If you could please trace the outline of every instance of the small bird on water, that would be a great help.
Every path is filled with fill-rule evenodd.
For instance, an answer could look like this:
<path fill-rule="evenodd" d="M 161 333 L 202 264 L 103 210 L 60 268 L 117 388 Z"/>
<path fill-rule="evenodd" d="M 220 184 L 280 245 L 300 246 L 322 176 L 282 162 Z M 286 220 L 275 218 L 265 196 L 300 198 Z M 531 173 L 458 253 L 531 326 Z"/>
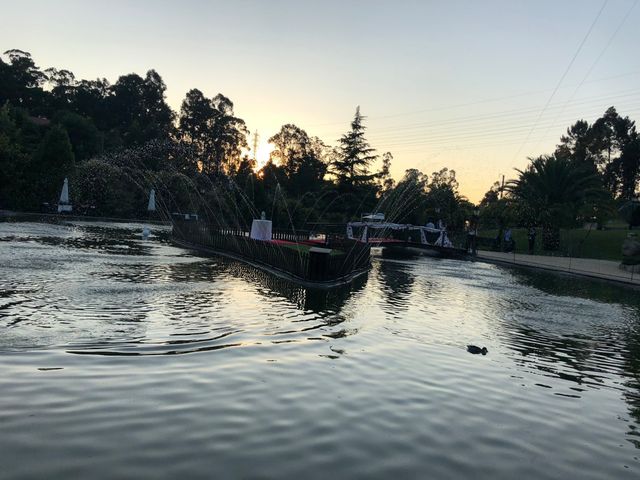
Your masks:
<path fill-rule="evenodd" d="M 472 354 L 479 354 L 486 355 L 488 352 L 487 348 L 485 347 L 480 348 L 480 347 L 473 345 L 468 345 L 467 347 L 467 351 Z"/>

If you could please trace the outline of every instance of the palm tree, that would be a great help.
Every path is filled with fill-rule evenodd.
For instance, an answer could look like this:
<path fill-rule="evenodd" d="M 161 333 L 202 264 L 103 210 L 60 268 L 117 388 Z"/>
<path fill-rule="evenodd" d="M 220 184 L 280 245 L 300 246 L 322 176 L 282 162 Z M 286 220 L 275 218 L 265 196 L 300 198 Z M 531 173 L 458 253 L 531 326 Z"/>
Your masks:
<path fill-rule="evenodd" d="M 543 249 L 554 250 L 559 247 L 560 228 L 574 225 L 582 217 L 592 217 L 597 210 L 605 204 L 608 196 L 603 187 L 602 180 L 596 171 L 587 164 L 551 155 L 539 157 L 531 160 L 531 164 L 524 171 L 518 170 L 520 178 L 510 181 L 505 187 L 528 223 L 541 225 L 543 229 Z"/>

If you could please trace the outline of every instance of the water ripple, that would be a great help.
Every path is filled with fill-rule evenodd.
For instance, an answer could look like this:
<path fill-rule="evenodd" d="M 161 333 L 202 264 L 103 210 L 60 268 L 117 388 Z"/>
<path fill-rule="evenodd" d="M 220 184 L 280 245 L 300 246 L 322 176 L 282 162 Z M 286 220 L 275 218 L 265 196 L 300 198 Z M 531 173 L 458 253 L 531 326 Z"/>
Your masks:
<path fill-rule="evenodd" d="M 166 228 L 155 231 L 153 241 L 141 241 L 142 225 L 0 223 L 0 257 L 12 261 L 0 263 L 0 427 L 0 460 L 4 478 L 130 477 L 176 478 L 390 478 L 636 478 L 640 468 L 640 299 L 617 287 L 476 263 L 424 258 L 408 261 L 376 258 L 370 275 L 344 290 L 307 290 L 243 265 L 216 257 L 200 258 L 168 244 Z M 488 347 L 487 356 L 468 354 L 468 343 Z"/>

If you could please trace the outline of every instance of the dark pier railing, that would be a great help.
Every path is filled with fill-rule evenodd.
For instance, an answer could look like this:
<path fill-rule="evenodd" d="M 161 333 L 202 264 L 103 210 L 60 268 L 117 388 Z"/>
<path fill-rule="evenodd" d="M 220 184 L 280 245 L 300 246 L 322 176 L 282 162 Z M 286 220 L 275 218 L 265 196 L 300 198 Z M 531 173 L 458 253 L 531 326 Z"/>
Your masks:
<path fill-rule="evenodd" d="M 230 255 L 273 270 L 279 271 L 304 282 L 323 284 L 339 283 L 350 280 L 354 275 L 366 271 L 370 266 L 370 245 L 353 240 L 332 238 L 320 243 L 310 241 L 308 232 L 299 231 L 293 232 L 273 231 L 273 240 L 283 240 L 300 244 L 300 249 L 295 245 L 284 245 L 273 242 L 250 239 L 249 232 L 236 228 L 224 228 L 194 220 L 174 220 L 173 225 L 173 238 L 176 242 L 189 247 Z"/>

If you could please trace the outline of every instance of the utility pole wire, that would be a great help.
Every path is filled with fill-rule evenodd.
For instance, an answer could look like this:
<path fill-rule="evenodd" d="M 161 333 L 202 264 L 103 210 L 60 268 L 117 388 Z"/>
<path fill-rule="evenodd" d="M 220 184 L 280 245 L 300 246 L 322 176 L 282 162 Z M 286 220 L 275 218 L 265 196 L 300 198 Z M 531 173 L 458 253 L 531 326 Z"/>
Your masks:
<path fill-rule="evenodd" d="M 627 11 L 623 18 L 616 29 L 611 36 L 608 41 L 579 84 L 578 84 L 569 98 L 565 103 L 562 109 L 558 113 L 551 124 L 544 133 L 543 138 L 555 124 L 559 117 L 565 111 L 566 107 L 573 99 L 579 90 L 589 77 L 593 70 L 610 46 L 615 38 L 626 22 L 632 12 L 639 2 L 639 0 L 636 0 Z"/>
<path fill-rule="evenodd" d="M 538 116 L 534 126 L 532 127 L 524 141 L 517 151 L 512 161 L 515 161 L 524 146 L 528 141 L 531 135 L 535 129 L 538 122 L 542 117 L 551 101 L 557 92 L 579 54 L 591 33 L 594 27 L 601 15 L 609 0 L 605 0 L 603 4 L 590 26 L 578 48 L 549 98 Z"/>

